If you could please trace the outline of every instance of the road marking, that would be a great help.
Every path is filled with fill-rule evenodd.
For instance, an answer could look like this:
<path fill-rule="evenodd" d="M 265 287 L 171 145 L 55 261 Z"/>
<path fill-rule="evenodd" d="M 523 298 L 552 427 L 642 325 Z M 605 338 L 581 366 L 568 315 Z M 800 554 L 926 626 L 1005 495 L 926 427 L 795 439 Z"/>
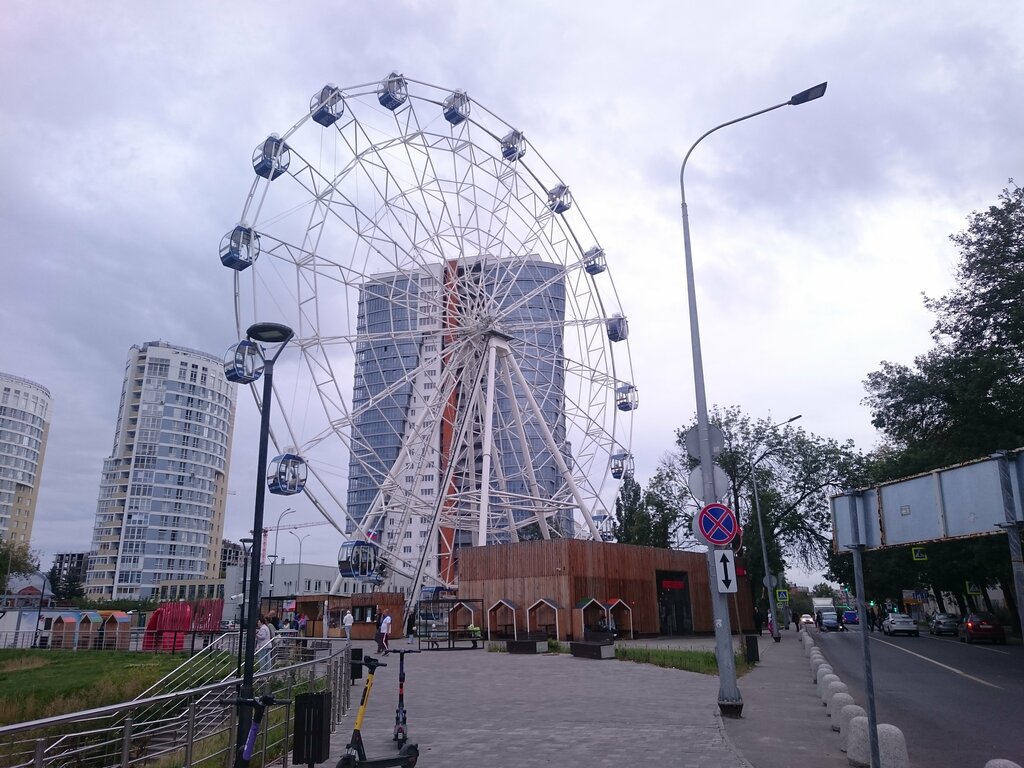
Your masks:
<path fill-rule="evenodd" d="M 1009 651 L 1000 650 L 996 648 L 988 646 L 972 644 L 972 647 L 989 652 L 994 652 L 1003 655 L 1010 655 Z M 941 641 L 945 639 L 941 636 L 937 637 L 929 636 L 928 639 Z M 955 637 L 951 637 L 945 642 L 955 642 L 959 639 Z"/>
<path fill-rule="evenodd" d="M 1002 690 L 999 686 L 973 676 L 955 668 L 939 662 L 922 655 L 909 650 L 889 641 L 880 639 L 876 639 L 877 641 L 904 652 L 940 667 L 966 678 L 981 684 L 998 690 Z"/>

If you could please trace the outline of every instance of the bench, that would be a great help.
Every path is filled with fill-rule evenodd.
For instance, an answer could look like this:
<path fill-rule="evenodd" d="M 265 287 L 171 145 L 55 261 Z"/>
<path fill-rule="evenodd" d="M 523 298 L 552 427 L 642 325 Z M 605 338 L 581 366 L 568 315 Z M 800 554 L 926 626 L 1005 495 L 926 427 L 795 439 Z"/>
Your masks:
<path fill-rule="evenodd" d="M 570 649 L 571 655 L 583 658 L 604 659 L 615 659 L 614 633 L 593 631 L 587 630 L 584 634 L 584 640 L 570 642 Z"/>
<path fill-rule="evenodd" d="M 473 649 L 478 648 L 478 643 L 482 639 L 480 630 L 471 630 L 458 629 L 449 632 L 449 640 L 453 646 L 455 642 L 462 641 L 471 641 Z"/>
<path fill-rule="evenodd" d="M 543 632 L 536 632 L 534 633 L 526 633 L 516 639 L 512 639 L 506 640 L 506 651 L 510 654 L 539 654 L 546 653 L 548 649 L 548 644 L 547 633 Z"/>

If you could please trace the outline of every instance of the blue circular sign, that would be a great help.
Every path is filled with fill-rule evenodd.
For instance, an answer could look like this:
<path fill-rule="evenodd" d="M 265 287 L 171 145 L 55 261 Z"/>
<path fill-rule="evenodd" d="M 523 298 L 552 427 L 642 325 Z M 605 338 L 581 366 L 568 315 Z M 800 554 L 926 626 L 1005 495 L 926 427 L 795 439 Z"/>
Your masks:
<path fill-rule="evenodd" d="M 700 532 L 709 543 L 718 546 L 725 546 L 731 543 L 739 533 L 740 529 L 735 515 L 732 510 L 720 503 L 711 503 L 702 508 L 698 515 L 698 527 Z"/>

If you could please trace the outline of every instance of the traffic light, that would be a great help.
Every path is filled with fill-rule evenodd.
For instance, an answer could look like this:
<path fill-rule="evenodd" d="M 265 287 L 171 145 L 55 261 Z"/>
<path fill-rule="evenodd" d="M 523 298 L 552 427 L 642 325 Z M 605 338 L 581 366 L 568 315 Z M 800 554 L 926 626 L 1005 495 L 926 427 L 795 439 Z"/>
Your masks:
<path fill-rule="evenodd" d="M 873 607 L 875 606 L 875 602 L 876 601 L 872 600 L 870 601 L 869 602 L 869 606 Z"/>

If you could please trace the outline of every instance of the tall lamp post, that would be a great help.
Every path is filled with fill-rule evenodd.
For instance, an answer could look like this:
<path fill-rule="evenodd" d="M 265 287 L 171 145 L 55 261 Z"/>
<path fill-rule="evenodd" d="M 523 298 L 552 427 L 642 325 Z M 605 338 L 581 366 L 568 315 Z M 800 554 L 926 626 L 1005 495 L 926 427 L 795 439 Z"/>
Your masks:
<path fill-rule="evenodd" d="M 270 575 L 271 589 L 270 596 L 273 597 L 273 585 L 274 581 L 273 577 L 274 569 L 278 555 L 279 534 L 283 517 L 296 511 L 291 508 L 287 508 L 279 515 L 275 529 L 275 543 L 273 555 L 271 557 L 271 577 Z"/>
<path fill-rule="evenodd" d="M 770 613 L 774 620 L 772 624 L 772 635 L 774 642 L 781 642 L 780 627 L 780 617 L 777 610 L 773 580 L 774 576 L 769 569 L 768 554 L 756 480 L 756 467 L 771 451 L 767 450 L 755 461 L 751 461 L 750 473 L 757 521 L 763 560 L 763 567 L 765 583 L 768 592 Z M 801 418 L 803 415 L 797 415 L 770 427 L 772 430 L 791 423 Z"/>
<path fill-rule="evenodd" d="M 789 105 L 800 105 L 824 95 L 828 83 L 821 84 L 796 94 L 787 101 L 732 120 L 714 127 L 699 137 L 685 155 L 680 171 L 681 208 L 684 233 L 685 266 L 698 428 L 700 462 L 702 469 L 704 499 L 710 501 L 716 497 L 713 468 L 713 453 L 710 437 L 699 330 L 687 204 L 685 196 L 684 176 L 687 162 L 692 152 L 703 139 L 722 128 Z M 737 685 L 726 596 L 712 587 L 711 593 L 720 684 L 718 703 L 722 716 L 739 717 L 742 712 L 743 702 Z M 716 581 L 715 547 L 709 547 L 707 558 L 709 584 L 714 585 Z"/>
<path fill-rule="evenodd" d="M 262 540 L 270 425 L 270 417 L 273 393 L 272 384 L 274 363 L 295 334 L 290 327 L 275 323 L 256 323 L 247 328 L 247 338 L 234 347 L 225 363 L 225 374 L 229 380 L 240 383 L 253 383 L 262 374 L 264 378 L 262 397 L 255 501 L 252 534 L 254 543 Z M 248 597 L 242 684 L 239 698 L 246 701 L 253 699 L 253 688 L 257 621 L 260 597 L 260 559 L 252 555 L 249 559 L 249 580 L 252 585 Z M 236 745 L 244 744 L 251 721 L 251 706 L 240 705 Z M 237 749 L 235 764 L 236 768 L 243 768 L 246 762 L 241 756 L 243 750 Z M 276 351 L 269 357 L 266 352 L 266 346 L 277 346 Z"/>
<path fill-rule="evenodd" d="M 39 638 L 40 630 L 39 626 L 41 622 L 41 614 L 46 591 L 46 586 L 48 582 L 48 578 L 46 574 L 40 573 L 43 579 L 39 602 L 36 627 L 33 647 L 39 647 Z"/>
<path fill-rule="evenodd" d="M 303 534 L 301 537 L 293 531 L 289 531 L 289 534 L 296 538 L 299 544 L 298 565 L 296 580 L 296 587 L 295 592 L 297 596 L 301 591 L 302 550 L 304 539 L 309 537 L 310 533 Z"/>
<path fill-rule="evenodd" d="M 243 631 L 246 626 L 246 612 L 247 582 L 249 559 L 251 556 L 253 539 L 249 538 L 241 538 L 240 542 L 243 546 L 242 587 L 240 608 L 241 612 L 239 624 L 239 639 L 237 651 L 237 669 L 236 674 L 240 675 L 242 668 L 242 645 Z"/>

